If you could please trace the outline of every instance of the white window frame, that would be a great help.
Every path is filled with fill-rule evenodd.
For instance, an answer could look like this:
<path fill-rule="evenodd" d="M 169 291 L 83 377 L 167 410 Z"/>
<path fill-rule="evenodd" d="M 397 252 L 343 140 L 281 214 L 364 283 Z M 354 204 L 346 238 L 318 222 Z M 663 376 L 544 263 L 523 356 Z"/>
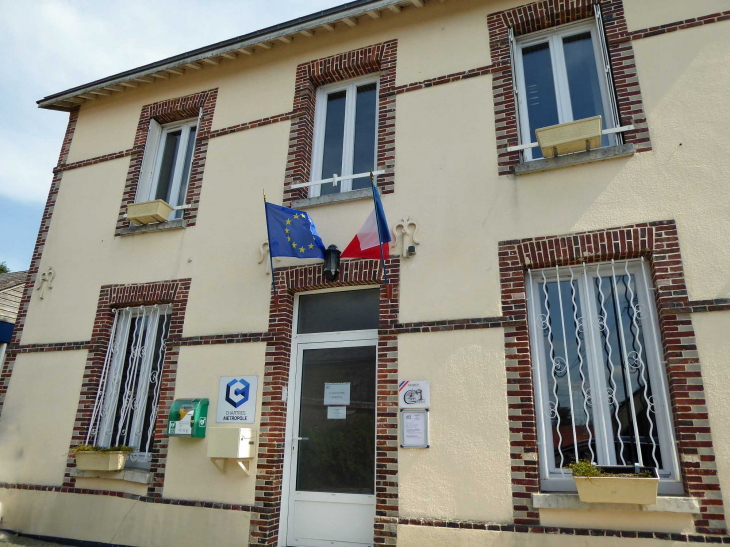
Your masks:
<path fill-rule="evenodd" d="M 163 334 L 170 324 L 171 304 L 131 307 L 115 310 L 113 322 L 89 429 L 85 443 L 103 447 L 121 445 L 131 446 L 136 450 L 129 456 L 133 466 L 135 462 L 145 463 L 151 460 L 151 445 L 153 441 L 159 402 L 161 381 L 167 348 Z M 124 387 L 121 383 L 125 366 L 139 370 L 139 379 L 145 379 L 137 384 L 135 371 L 128 375 Z M 149 411 L 151 417 L 147 433 L 147 444 L 141 447 L 144 421 Z M 138 320 L 135 326 L 132 320 L 141 316 L 147 317 L 147 325 L 143 333 Z M 122 419 L 127 426 L 113 437 L 115 423 Z M 147 400 L 151 384 L 155 390 L 148 410 Z M 133 359 L 127 359 L 127 344 L 131 337 L 132 343 L 130 350 Z M 122 406 L 118 407 L 119 392 L 124 389 Z M 161 343 L 157 352 L 153 351 L 159 339 Z M 163 316 L 162 332 L 157 331 Z M 140 406 L 137 401 L 144 401 Z"/>
<path fill-rule="evenodd" d="M 327 104 L 327 95 L 346 90 L 345 124 L 343 138 L 342 173 L 336 173 L 338 177 L 353 175 L 354 148 L 357 87 L 372 83 L 376 83 L 375 132 L 374 138 L 375 142 L 373 164 L 377 168 L 377 153 L 379 98 L 380 77 L 378 73 L 366 76 L 323 86 L 317 88 L 315 110 L 313 148 L 311 172 L 311 181 L 314 182 L 332 177 L 332 173 L 321 173 L 323 160 Z M 347 179 L 339 182 L 339 193 L 352 191 L 352 179 Z M 309 197 L 320 197 L 320 185 L 310 186 Z"/>
<path fill-rule="evenodd" d="M 186 180 L 182 180 L 185 169 L 185 162 L 191 129 L 195 129 L 195 139 L 198 133 L 199 118 L 195 118 L 161 125 L 154 120 L 150 120 L 150 129 L 135 202 L 144 202 L 154 200 L 159 183 L 160 172 L 165 148 L 165 143 L 169 133 L 178 130 L 182 130 L 175 164 L 173 168 L 173 179 L 170 194 L 172 201 L 172 196 L 179 196 L 181 187 L 189 185 L 194 157 L 194 150 L 191 156 Z M 173 208 L 185 205 L 185 196 L 180 203 L 169 203 Z M 180 211 L 176 210 L 171 213 L 171 218 L 180 217 Z"/>
<path fill-rule="evenodd" d="M 556 462 L 551 420 L 551 401 L 554 396 L 548 389 L 548 369 L 552 364 L 546 362 L 543 330 L 546 318 L 541 314 L 542 282 L 574 280 L 582 316 L 577 318 L 583 326 L 583 342 L 586 346 L 585 372 L 590 384 L 593 415 L 590 422 L 592 434 L 596 444 L 595 464 L 603 465 L 622 465 L 614 448 L 613 439 L 615 424 L 610 414 L 615 407 L 608 404 L 608 390 L 602 369 L 604 363 L 600 339 L 598 294 L 593 285 L 598 267 L 601 278 L 617 278 L 628 273 L 633 275 L 635 282 L 629 285 L 637 297 L 642 315 L 640 328 L 643 334 L 647 362 L 640 370 L 646 372 L 651 386 L 656 430 L 659 438 L 657 453 L 661 453 L 663 467 L 658 470 L 660 478 L 659 492 L 663 494 L 683 494 L 665 370 L 651 282 L 647 264 L 643 258 L 639 260 L 602 263 L 528 271 L 526 277 L 529 328 L 535 398 L 535 408 L 539 442 L 540 473 L 542 489 L 548 491 L 575 491 L 575 486 L 570 470 L 558 467 L 560 462 Z M 551 312 L 551 321 L 565 320 L 565 334 L 571 336 L 575 324 L 574 311 L 557 309 Z M 626 366 L 626 356 L 614 355 L 613 362 Z M 653 468 L 653 460 L 643 464 Z M 584 408 L 576 408 L 575 412 L 584 412 Z"/>
<path fill-rule="evenodd" d="M 587 20 L 568 24 L 518 37 L 514 42 L 514 71 L 516 75 L 517 91 L 519 134 L 521 136 L 520 145 L 531 143 L 531 134 L 526 100 L 527 96 L 526 92 L 522 54 L 523 48 L 546 42 L 549 43 L 559 123 L 574 121 L 562 42 L 563 38 L 590 31 L 604 114 L 603 116 L 607 130 L 616 128 L 613 113 L 615 109 L 615 99 L 608 90 L 605 75 L 608 69 L 605 63 L 606 56 L 602 50 L 603 42 L 599 37 L 595 20 Z M 608 134 L 608 146 L 614 146 L 619 142 L 617 134 Z M 524 161 L 533 161 L 533 156 L 531 147 L 523 151 Z"/>

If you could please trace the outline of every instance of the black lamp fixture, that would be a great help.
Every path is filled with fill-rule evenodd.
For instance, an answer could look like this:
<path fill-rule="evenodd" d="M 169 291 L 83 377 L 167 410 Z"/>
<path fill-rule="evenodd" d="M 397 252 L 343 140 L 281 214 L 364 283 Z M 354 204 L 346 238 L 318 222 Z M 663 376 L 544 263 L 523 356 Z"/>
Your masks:
<path fill-rule="evenodd" d="M 336 245 L 331 245 L 324 251 L 324 271 L 325 279 L 329 282 L 336 280 L 340 272 L 340 261 L 341 251 L 339 251 Z"/>

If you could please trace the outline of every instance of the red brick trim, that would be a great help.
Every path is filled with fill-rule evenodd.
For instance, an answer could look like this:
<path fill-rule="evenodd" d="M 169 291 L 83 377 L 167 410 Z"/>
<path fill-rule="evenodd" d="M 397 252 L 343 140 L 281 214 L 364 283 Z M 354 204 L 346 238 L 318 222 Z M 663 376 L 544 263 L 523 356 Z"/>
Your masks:
<path fill-rule="evenodd" d="M 380 72 L 377 169 L 387 171 L 378 180 L 377 184 L 383 194 L 394 192 L 395 145 L 395 113 L 396 101 L 394 96 L 397 55 L 397 40 L 390 40 L 382 43 L 301 64 L 297 67 L 292 122 L 290 131 L 288 160 L 286 164 L 283 200 L 284 206 L 291 206 L 294 200 L 308 197 L 305 189 L 292 189 L 291 185 L 309 181 L 311 172 L 316 92 L 316 87 L 365 75 Z"/>
<path fill-rule="evenodd" d="M 506 70 L 510 68 L 508 64 L 493 63 L 488 65 L 437 77 L 398 86 L 393 90 L 397 94 L 404 93 L 462 80 L 480 76 L 492 74 Z"/>
<path fill-rule="evenodd" d="M 468 521 L 420 518 L 398 518 L 398 525 L 439 527 L 455 529 L 482 530 L 511 533 L 554 534 L 599 537 L 631 538 L 636 539 L 656 539 L 683 542 L 691 542 L 706 543 L 709 538 L 701 535 L 658 532 L 571 528 L 561 527 L 549 527 L 530 525 L 510 525 L 480 521 Z M 726 544 L 730 540 L 730 536 L 726 536 L 722 538 Z M 721 539 L 713 535 L 712 540 Z"/>
<path fill-rule="evenodd" d="M 20 304 L 12 340 L 8 348 L 8 352 L 0 374 L 0 415 L 1 417 L 4 402 L 12 374 L 17 352 L 13 352 L 14 348 L 20 344 L 27 314 L 34 288 L 53 213 L 62 178 L 62 173 L 54 173 L 34 249 L 24 287 L 23 295 Z M 75 130 L 78 117 L 79 110 L 75 109 L 69 113 L 69 119 L 59 155 L 58 165 L 62 165 L 66 162 Z"/>
<path fill-rule="evenodd" d="M 251 520 L 250 546 L 277 545 L 281 505 L 283 501 L 282 488 L 287 405 L 282 399 L 282 387 L 288 385 L 290 364 L 294 298 L 296 293 L 323 288 L 379 284 L 382 276 L 381 262 L 373 260 L 344 260 L 341 265 L 340 279 L 333 283 L 325 282 L 321 264 L 274 269 L 278 297 L 271 299 L 269 322 L 269 331 L 273 339 L 267 343 L 265 371 L 262 390 L 262 405 L 257 467 L 257 480 L 255 502 L 263 511 Z M 399 317 L 399 298 L 400 259 L 391 259 L 386 262 L 388 277 L 394 291 L 390 297 L 385 285 L 380 285 L 380 314 L 378 344 L 378 360 L 376 454 L 376 516 L 381 517 L 398 517 L 397 466 L 397 336 L 389 333 Z M 375 544 L 395 544 L 395 527 L 381 527 L 374 522 Z"/>
<path fill-rule="evenodd" d="M 688 495 L 699 498 L 701 515 L 694 515 L 697 534 L 725 535 L 726 528 L 721 491 L 717 478 L 714 451 L 705 403 L 704 390 L 690 314 L 676 312 L 675 306 L 689 306 L 676 225 L 673 219 L 587 232 L 500 242 L 499 249 L 502 312 L 505 318 L 514 318 L 516 325 L 505 329 L 506 370 L 517 377 L 508 379 L 508 392 L 510 413 L 511 453 L 514 517 L 515 524 L 539 526 L 539 513 L 532 505 L 531 494 L 540 490 L 537 454 L 537 436 L 527 315 L 525 272 L 529 268 L 540 268 L 644 257 L 648 261 L 653 281 L 675 430 L 677 435 L 677 447 L 684 488 Z"/>
<path fill-rule="evenodd" d="M 213 131 L 210 132 L 209 138 L 214 138 L 234 133 L 268 125 L 279 122 L 289 120 L 301 114 L 296 114 L 292 112 L 285 113 L 260 119 L 231 126 Z"/>
<path fill-rule="evenodd" d="M 683 20 L 652 27 L 631 31 L 626 39 L 636 40 L 658 35 L 714 23 L 723 21 L 730 20 L 730 10 L 720 12 L 700 17 Z"/>
<path fill-rule="evenodd" d="M 190 173 L 186 201 L 191 207 L 183 212 L 183 219 L 187 221 L 187 227 L 193 227 L 196 222 L 208 145 L 214 112 L 217 99 L 218 89 L 216 88 L 183 97 L 171 99 L 143 106 L 139 120 L 129 166 L 116 226 L 115 235 L 120 236 L 122 229 L 128 227 L 129 223 L 124 217 L 128 205 L 134 202 L 136 194 L 149 128 L 150 119 L 154 119 L 162 124 L 192 118 L 198 118 L 202 108 Z"/>
<path fill-rule="evenodd" d="M 239 343 L 264 342 L 268 342 L 272 340 L 271 334 L 267 332 L 254 332 L 252 333 L 241 333 L 219 334 L 185 337 L 182 338 L 177 341 L 177 346 L 188 346 L 209 345 Z"/>
<path fill-rule="evenodd" d="M 43 352 L 66 351 L 72 351 L 90 349 L 91 345 L 91 340 L 85 341 L 60 342 L 54 343 L 40 343 L 15 346 L 7 350 L 6 355 L 14 354 L 36 353 Z"/>
<path fill-rule="evenodd" d="M 172 304 L 163 373 L 160 380 L 161 384 L 157 418 L 151 450 L 153 454 L 150 469 L 154 476 L 147 495 L 152 498 L 161 498 L 164 482 L 168 440 L 165 436 L 166 421 L 173 398 L 179 351 L 178 342 L 181 338 L 191 280 L 187 279 L 172 280 L 147 283 L 101 286 L 92 334 L 91 347 L 87 359 L 72 436 L 70 442 L 70 448 L 84 443 L 89 428 L 106 352 L 110 339 L 110 332 L 114 319 L 114 309 L 122 307 L 168 303 Z M 76 479 L 70 474 L 75 465 L 75 457 L 68 456 L 63 488 L 75 488 Z"/>
<path fill-rule="evenodd" d="M 510 61 L 508 31 L 511 27 L 517 36 L 588 18 L 593 17 L 595 4 L 600 4 L 607 38 L 621 125 L 634 125 L 635 129 L 624 134 L 624 143 L 634 143 L 637 153 L 652 150 L 640 91 L 633 50 L 630 41 L 620 40 L 628 35 L 622 0 L 541 0 L 526 5 L 490 14 L 488 18 L 491 57 L 494 64 L 506 64 L 508 68 L 493 77 L 493 92 L 497 135 L 498 171 L 500 175 L 511 174 L 520 162 L 520 152 L 506 152 L 508 147 L 518 145 L 516 109 Z"/>
<path fill-rule="evenodd" d="M 108 154 L 88 159 L 66 164 L 59 164 L 52 172 L 57 173 L 104 162 L 129 156 L 133 154 L 133 149 L 130 149 L 122 151 Z"/>

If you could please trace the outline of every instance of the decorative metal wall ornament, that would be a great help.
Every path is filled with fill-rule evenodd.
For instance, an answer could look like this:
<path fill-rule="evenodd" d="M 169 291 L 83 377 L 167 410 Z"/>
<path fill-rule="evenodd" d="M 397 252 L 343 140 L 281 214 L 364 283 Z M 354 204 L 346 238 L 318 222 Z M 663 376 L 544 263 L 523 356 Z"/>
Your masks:
<path fill-rule="evenodd" d="M 39 283 L 36 288 L 39 292 L 39 299 L 45 299 L 46 291 L 52 289 L 52 282 L 55 276 L 55 272 L 52 267 L 49 267 L 47 271 L 41 274 Z"/>
<path fill-rule="evenodd" d="M 270 260 L 268 259 L 269 251 L 269 245 L 268 241 L 264 241 L 260 246 L 259 250 L 260 256 L 258 264 L 265 262 L 265 272 L 267 276 L 271 274 Z M 276 262 L 281 262 L 281 258 L 277 257 L 273 257 Z"/>
<path fill-rule="evenodd" d="M 400 241 L 401 247 L 401 257 L 408 258 L 416 254 L 416 245 L 420 245 L 418 238 L 418 232 L 420 228 L 419 222 L 407 216 L 402 218 L 392 229 L 393 237 L 391 243 L 391 248 L 395 249 Z"/>

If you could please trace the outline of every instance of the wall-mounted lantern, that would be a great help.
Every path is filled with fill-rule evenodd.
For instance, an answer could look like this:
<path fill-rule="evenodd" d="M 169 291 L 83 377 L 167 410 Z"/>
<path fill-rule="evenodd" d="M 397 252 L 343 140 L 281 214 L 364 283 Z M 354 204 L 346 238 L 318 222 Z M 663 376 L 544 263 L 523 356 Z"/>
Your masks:
<path fill-rule="evenodd" d="M 324 257 L 324 271 L 325 279 L 329 282 L 335 281 L 340 273 L 340 261 L 341 251 L 339 251 L 336 245 L 331 245 L 325 250 Z"/>

